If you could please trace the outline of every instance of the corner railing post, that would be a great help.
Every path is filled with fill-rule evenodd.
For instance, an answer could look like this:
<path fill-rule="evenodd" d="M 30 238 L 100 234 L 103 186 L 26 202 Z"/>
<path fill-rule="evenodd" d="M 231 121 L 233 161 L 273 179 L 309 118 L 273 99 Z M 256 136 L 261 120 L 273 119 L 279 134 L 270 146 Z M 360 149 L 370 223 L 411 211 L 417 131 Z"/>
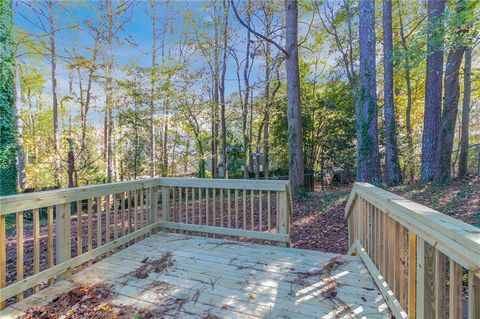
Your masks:
<path fill-rule="evenodd" d="M 162 216 L 161 220 L 165 222 L 168 222 L 169 218 L 169 209 L 170 191 L 170 187 L 166 186 L 163 186 L 162 189 Z"/>
<path fill-rule="evenodd" d="M 67 261 L 71 258 L 71 207 L 69 203 L 56 205 L 56 253 L 55 251 L 57 265 Z M 70 271 L 66 271 L 66 272 L 58 276 L 58 278 L 63 279 L 68 279 L 70 276 Z"/>
<path fill-rule="evenodd" d="M 278 222 L 278 234 L 284 234 L 289 235 L 289 229 L 288 225 L 289 221 L 288 215 L 290 210 L 288 203 L 288 192 L 287 194 L 288 186 L 285 191 L 277 192 L 278 200 L 277 214 Z M 279 245 L 285 247 L 289 247 L 290 245 L 289 239 L 285 242 L 280 242 Z"/>

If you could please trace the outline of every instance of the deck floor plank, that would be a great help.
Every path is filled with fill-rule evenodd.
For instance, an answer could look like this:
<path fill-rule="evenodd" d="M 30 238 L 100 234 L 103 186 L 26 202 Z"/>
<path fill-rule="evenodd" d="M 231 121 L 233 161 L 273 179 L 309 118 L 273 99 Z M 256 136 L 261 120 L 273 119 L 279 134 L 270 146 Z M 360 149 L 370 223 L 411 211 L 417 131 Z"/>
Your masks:
<path fill-rule="evenodd" d="M 313 251 L 255 244 L 159 232 L 76 273 L 68 281 L 62 280 L 14 305 L 0 313 L 1 318 L 14 318 L 33 306 L 40 306 L 49 302 L 56 296 L 74 287 L 102 283 L 108 284 L 114 292 L 111 303 L 127 305 L 150 310 L 163 309 L 169 301 L 183 299 L 187 300 L 180 309 L 167 311 L 164 318 L 205 318 L 208 314 L 226 318 L 389 318 L 391 313 L 360 258 L 351 256 L 343 256 Z M 167 252 L 171 252 L 175 263 L 164 272 L 149 274 L 148 278 L 138 279 L 129 274 L 143 265 L 142 261 L 160 258 Z M 342 262 L 328 272 L 325 266 L 338 257 Z M 313 274 L 323 269 L 321 275 Z"/>

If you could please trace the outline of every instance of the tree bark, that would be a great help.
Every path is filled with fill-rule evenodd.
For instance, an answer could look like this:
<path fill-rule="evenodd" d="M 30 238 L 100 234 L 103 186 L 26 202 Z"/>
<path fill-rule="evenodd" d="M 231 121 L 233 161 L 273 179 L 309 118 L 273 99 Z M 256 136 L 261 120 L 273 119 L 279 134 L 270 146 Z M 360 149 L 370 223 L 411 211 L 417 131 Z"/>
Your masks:
<path fill-rule="evenodd" d="M 393 46 L 392 23 L 392 4 L 391 0 L 383 0 L 383 38 L 384 60 L 384 109 L 386 137 L 385 177 L 387 184 L 392 185 L 401 183 L 400 164 L 399 166 L 397 140 L 394 99 L 393 92 L 394 81 L 393 70 Z"/>
<path fill-rule="evenodd" d="M 286 50 L 288 54 L 286 58 L 287 90 L 287 108 L 288 130 L 289 171 L 289 180 L 293 191 L 298 190 L 303 187 L 304 175 L 303 139 L 301 111 L 300 88 L 299 66 L 298 55 L 298 4 L 296 0 L 285 0 L 286 20 Z"/>
<path fill-rule="evenodd" d="M 107 33 L 106 40 L 108 51 L 108 56 L 106 64 L 105 85 L 105 105 L 106 109 L 105 113 L 106 137 L 106 179 L 107 183 L 112 183 L 112 168 L 113 164 L 112 147 L 113 119 L 113 113 L 112 108 L 113 100 L 113 90 L 112 86 L 113 80 L 112 78 L 113 68 L 112 44 L 113 40 L 113 16 L 112 1 L 108 0 L 106 2 L 107 28 Z"/>
<path fill-rule="evenodd" d="M 443 63 L 443 16 L 445 9 L 445 0 L 428 0 L 428 35 L 427 50 L 429 54 L 427 58 L 426 75 L 425 99 L 424 125 L 422 142 L 421 169 L 421 181 L 427 181 L 433 179 L 437 153 L 441 115 L 442 91 Z"/>
<path fill-rule="evenodd" d="M 468 172 L 468 156 L 469 134 L 470 111 L 471 97 L 471 74 L 472 52 L 472 48 L 468 48 L 465 50 L 464 65 L 464 81 L 463 102 L 462 109 L 461 132 L 461 138 L 458 173 L 458 176 L 465 176 Z"/>
<path fill-rule="evenodd" d="M 272 103 L 270 93 L 271 71 L 271 43 L 267 41 L 265 45 L 265 98 L 266 100 L 264 114 L 264 127 L 263 134 L 264 132 L 263 140 L 263 168 L 265 179 L 269 179 L 269 163 L 270 159 L 269 152 L 269 140 L 270 108 Z M 272 27 L 272 9 L 273 1 L 267 0 L 265 6 L 266 4 L 265 13 L 265 21 L 266 37 L 271 39 Z"/>
<path fill-rule="evenodd" d="M 150 109 L 149 120 L 150 142 L 149 156 L 150 158 L 150 176 L 153 177 L 156 175 L 155 150 L 155 131 L 154 126 L 155 104 L 156 73 L 157 72 L 156 67 L 157 42 L 157 38 L 156 25 L 157 17 L 155 1 L 151 0 L 150 3 L 151 12 L 152 36 L 151 68 L 150 81 L 150 98 L 149 105 Z"/>
<path fill-rule="evenodd" d="M 379 182 L 381 179 L 380 164 L 379 159 L 377 115 L 376 76 L 375 49 L 375 12 L 374 1 L 360 1 L 359 12 L 359 36 L 360 58 L 359 81 L 359 100 L 356 107 L 357 147 L 357 181 L 364 182 Z"/>
<path fill-rule="evenodd" d="M 51 71 L 52 93 L 52 107 L 54 147 L 55 157 L 56 159 L 54 176 L 57 187 L 60 187 L 60 176 L 61 170 L 59 154 L 59 143 L 58 120 L 58 105 L 57 90 L 56 67 L 56 55 L 55 32 L 56 34 L 55 28 L 53 12 L 53 0 L 49 0 L 48 4 L 49 10 L 49 24 L 50 32 L 49 36 L 51 60 Z"/>
<path fill-rule="evenodd" d="M 410 60 L 407 53 L 407 55 L 405 58 L 404 66 L 405 78 L 407 93 L 406 123 L 405 123 L 407 134 L 407 155 L 406 159 L 407 173 L 410 182 L 413 183 L 415 178 L 414 173 L 415 172 L 414 155 L 413 137 L 411 121 L 411 114 L 413 105 L 412 100 L 412 94 L 411 77 L 410 70 L 411 68 L 410 64 Z M 409 50 L 404 32 L 403 20 L 402 19 L 402 14 L 399 9 L 400 38 L 404 50 L 408 52 Z"/>
<path fill-rule="evenodd" d="M 226 116 L 225 111 L 226 107 L 225 96 L 225 79 L 227 66 L 228 48 L 228 23 L 229 1 L 223 0 L 223 7 L 224 11 L 223 18 L 223 30 L 222 34 L 223 38 L 223 55 L 221 76 L 219 90 L 220 96 L 221 118 L 221 125 L 222 147 L 221 153 L 222 159 L 222 174 L 224 178 L 228 178 L 228 170 L 227 147 L 227 137 Z"/>
<path fill-rule="evenodd" d="M 249 167 L 250 157 L 249 148 L 250 141 L 249 143 L 248 123 L 249 97 L 250 93 L 249 74 L 250 53 L 251 39 L 251 34 L 250 29 L 247 29 L 247 40 L 245 57 L 244 74 L 244 86 L 245 84 L 244 98 L 242 114 L 242 126 L 243 144 L 244 158 L 243 156 L 244 169 L 243 174 L 245 179 L 249 178 Z M 246 18 L 246 22 L 249 28 L 250 26 L 251 15 L 250 12 L 251 0 L 249 0 L 248 5 Z"/>
<path fill-rule="evenodd" d="M 451 161 L 455 132 L 455 127 L 457 118 L 459 97 L 460 93 L 459 76 L 462 59 L 466 48 L 464 42 L 463 35 L 464 29 L 458 27 L 455 34 L 456 37 L 448 54 L 445 70 L 444 83 L 444 89 L 443 108 L 436 159 L 434 178 L 434 182 L 443 182 L 450 178 L 451 174 Z M 466 8 L 466 4 L 464 0 L 458 0 L 457 4 L 456 13 L 460 19 L 464 19 L 463 12 Z"/>

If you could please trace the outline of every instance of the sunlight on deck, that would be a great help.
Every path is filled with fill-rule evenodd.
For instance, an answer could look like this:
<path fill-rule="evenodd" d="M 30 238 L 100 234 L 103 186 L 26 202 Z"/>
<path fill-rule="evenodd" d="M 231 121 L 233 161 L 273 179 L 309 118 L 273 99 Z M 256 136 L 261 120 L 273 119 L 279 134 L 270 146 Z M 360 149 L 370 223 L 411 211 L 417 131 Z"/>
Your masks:
<path fill-rule="evenodd" d="M 74 287 L 106 283 L 114 293 L 108 302 L 119 307 L 130 306 L 143 311 L 150 311 L 155 317 L 178 318 L 204 318 L 210 314 L 223 318 L 389 318 L 388 308 L 360 259 L 356 257 L 336 255 L 304 250 L 237 242 L 175 234 L 157 233 L 73 275 L 70 281 L 60 281 L 56 284 L 7 309 L 5 315 L 20 314 L 29 307 L 45 304 L 60 294 Z M 171 267 L 157 273 L 152 271 L 141 279 L 131 275 L 149 260 L 157 259 L 170 253 L 174 261 Z"/>

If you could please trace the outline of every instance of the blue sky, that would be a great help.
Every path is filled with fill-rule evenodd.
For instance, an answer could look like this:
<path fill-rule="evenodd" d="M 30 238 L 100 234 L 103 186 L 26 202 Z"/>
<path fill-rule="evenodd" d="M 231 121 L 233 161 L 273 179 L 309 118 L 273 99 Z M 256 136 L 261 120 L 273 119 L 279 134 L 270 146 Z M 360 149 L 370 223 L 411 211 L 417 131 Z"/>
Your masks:
<path fill-rule="evenodd" d="M 125 30 L 119 33 L 119 38 L 132 40 L 138 45 L 134 47 L 125 40 L 114 45 L 114 54 L 117 65 L 121 66 L 132 62 L 144 66 L 151 66 L 151 47 L 152 39 L 151 20 L 146 11 L 149 10 L 149 4 L 146 0 L 135 4 L 131 18 L 125 26 Z M 81 3 L 77 1 L 69 3 L 55 3 L 57 16 L 56 23 L 62 30 L 57 33 L 58 55 L 66 55 L 66 49 L 71 51 L 72 43 L 76 42 L 80 52 L 88 56 L 87 51 L 81 48 L 92 47 L 93 43 L 92 38 L 85 33 L 86 25 L 85 21 L 95 19 L 95 11 L 100 7 L 98 2 L 90 1 Z M 193 35 L 191 27 L 185 25 L 180 10 L 192 10 L 196 19 L 199 23 L 209 20 L 207 9 L 208 1 L 173 1 L 169 6 L 168 15 L 173 27 L 173 32 L 166 35 L 167 42 L 176 40 L 180 32 L 187 32 Z M 16 2 L 14 19 L 16 27 L 35 34 L 41 34 L 44 32 L 34 25 L 37 21 L 33 12 L 25 3 Z M 236 33 L 235 37 L 241 37 L 236 47 L 237 53 L 242 60 L 245 54 L 245 45 L 242 41 L 246 33 L 230 12 L 229 20 L 232 32 Z M 227 69 L 227 89 L 228 93 L 237 91 L 236 75 L 235 71 L 236 65 L 230 57 Z M 58 70 L 58 74 L 60 85 L 60 90 L 66 90 L 61 84 L 68 81 L 68 73 L 60 60 Z M 203 67 L 205 63 L 198 53 L 195 58 L 194 67 Z M 162 20 L 165 15 L 165 6 L 159 3 L 159 15 Z M 74 23 L 80 26 L 80 30 L 65 29 Z M 257 75 L 259 67 L 253 69 L 253 77 Z M 43 64 L 46 70 L 50 67 L 45 59 Z"/>

